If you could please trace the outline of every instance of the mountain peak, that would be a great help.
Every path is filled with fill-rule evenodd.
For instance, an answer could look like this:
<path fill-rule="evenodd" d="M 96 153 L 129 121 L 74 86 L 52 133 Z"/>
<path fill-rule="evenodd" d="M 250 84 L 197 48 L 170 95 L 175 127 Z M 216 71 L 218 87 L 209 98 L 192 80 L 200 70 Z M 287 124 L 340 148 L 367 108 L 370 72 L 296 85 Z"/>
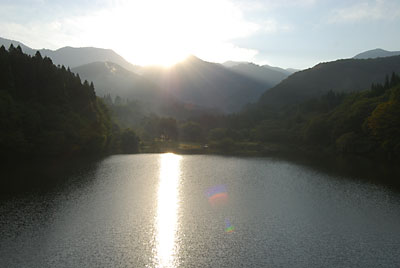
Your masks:
<path fill-rule="evenodd" d="M 366 59 L 384 57 L 388 57 L 393 56 L 400 55 L 400 51 L 389 51 L 379 48 L 374 49 L 370 50 L 360 53 L 353 57 L 355 59 Z"/>
<path fill-rule="evenodd" d="M 188 62 L 192 63 L 199 62 L 203 62 L 203 60 L 202 60 L 196 56 L 192 54 L 188 56 L 183 62 Z"/>

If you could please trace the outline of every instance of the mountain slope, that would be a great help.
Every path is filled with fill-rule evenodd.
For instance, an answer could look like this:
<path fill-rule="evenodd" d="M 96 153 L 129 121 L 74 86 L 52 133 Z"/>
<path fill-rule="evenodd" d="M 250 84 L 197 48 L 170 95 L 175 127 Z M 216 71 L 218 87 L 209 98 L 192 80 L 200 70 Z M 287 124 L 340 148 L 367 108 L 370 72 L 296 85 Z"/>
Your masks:
<path fill-rule="evenodd" d="M 52 59 L 53 63 L 56 65 L 63 65 L 72 68 L 86 64 L 94 62 L 104 62 L 108 61 L 116 63 L 121 66 L 131 71 L 136 71 L 138 67 L 128 62 L 122 57 L 110 49 L 106 49 L 90 47 L 72 48 L 74 47 L 64 47 L 56 50 L 42 49 L 33 49 L 27 46 L 20 42 L 8 39 L 0 38 L 0 45 L 4 45 L 7 50 L 11 43 L 16 47 L 20 45 L 24 53 L 28 54 L 32 56 L 38 51 L 40 52 L 42 56 L 46 56 Z"/>
<path fill-rule="evenodd" d="M 353 57 L 355 59 L 365 59 L 383 57 L 388 57 L 400 55 L 400 51 L 388 51 L 378 48 L 376 49 L 375 49 L 363 52 Z"/>
<path fill-rule="evenodd" d="M 246 76 L 266 85 L 266 89 L 275 86 L 290 74 L 284 70 L 280 71 L 270 68 L 272 69 L 265 68 L 264 66 L 260 66 L 253 63 L 243 63 L 231 67 L 230 70 L 235 72 Z"/>
<path fill-rule="evenodd" d="M 206 62 L 191 55 L 186 61 L 177 64 L 168 69 L 157 67 L 148 67 L 143 69 L 143 76 L 149 80 L 156 82 L 161 88 L 183 101 L 197 105 L 210 108 L 216 108 L 226 112 L 233 112 L 238 111 L 247 103 L 256 101 L 266 88 L 264 84 L 230 70 L 219 64 Z"/>
<path fill-rule="evenodd" d="M 117 64 L 110 62 L 95 62 L 89 64 L 83 65 L 72 69 L 72 71 L 79 74 L 82 79 L 94 82 L 96 94 L 100 96 L 110 95 L 114 99 L 117 95 L 124 100 L 129 99 L 129 101 L 135 103 L 136 114 L 134 115 L 137 123 L 146 115 L 153 113 L 163 116 L 171 116 L 182 119 L 204 112 L 204 108 L 194 105 L 190 105 L 177 99 L 167 91 L 163 90 L 157 85 L 151 81 L 139 75 L 125 69 Z"/>
<path fill-rule="evenodd" d="M 29 55 L 33 56 L 36 52 L 36 51 L 20 42 L 8 39 L 2 38 L 0 36 L 0 46 L 2 46 L 2 45 L 7 49 L 9 48 L 12 43 L 14 47 L 20 46 L 21 47 L 23 52 Z"/>
<path fill-rule="evenodd" d="M 280 107 L 295 103 L 299 103 L 311 98 L 319 97 L 331 90 L 335 92 L 347 92 L 358 91 L 369 88 L 372 83 L 381 83 L 385 80 L 385 76 L 389 75 L 393 72 L 400 73 L 400 56 L 372 59 L 349 59 L 319 64 L 312 68 L 295 73 L 273 88 L 264 93 L 260 99 L 259 104 L 274 107 Z"/>
<path fill-rule="evenodd" d="M 94 62 L 113 62 L 123 67 L 128 70 L 134 71 L 137 67 L 128 62 L 122 57 L 110 49 L 106 49 L 90 47 L 72 48 L 74 47 L 64 47 L 54 51 L 45 49 L 39 51 L 44 55 L 50 57 L 54 63 L 71 67 L 71 68 Z"/>
<path fill-rule="evenodd" d="M 82 83 L 79 77 L 64 68 L 59 68 L 54 65 L 49 58 L 42 58 L 40 54 L 32 57 L 25 54 L 18 48 L 10 47 L 9 51 L 0 47 L 0 80 L 3 86 L 0 91 L 0 106 L 2 111 L 0 115 L 0 153 L 0 158 L 13 156 L 18 157 L 45 156 L 67 156 L 85 154 L 98 154 L 107 150 L 111 134 L 111 122 L 105 106 L 95 95 L 93 85 L 86 82 Z"/>
<path fill-rule="evenodd" d="M 161 92 L 157 85 L 132 72 L 125 69 L 116 63 L 108 62 L 94 62 L 73 68 L 72 71 L 79 74 L 81 78 L 89 81 L 93 81 L 95 85 L 95 91 L 98 96 L 103 96 L 109 94 L 114 97 L 119 96 L 125 98 L 140 100 L 144 102 L 153 101 L 160 97 Z"/>

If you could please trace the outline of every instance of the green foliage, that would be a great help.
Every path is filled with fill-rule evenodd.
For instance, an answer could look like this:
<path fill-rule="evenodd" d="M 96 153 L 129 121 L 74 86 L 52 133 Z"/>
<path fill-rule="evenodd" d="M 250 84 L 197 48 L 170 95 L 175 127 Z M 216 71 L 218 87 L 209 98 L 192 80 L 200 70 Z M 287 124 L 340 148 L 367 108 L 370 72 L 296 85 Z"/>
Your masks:
<path fill-rule="evenodd" d="M 245 142 L 254 142 L 260 144 L 270 144 L 283 145 L 289 148 L 313 148 L 317 150 L 329 151 L 333 152 L 358 154 L 370 156 L 377 155 L 392 158 L 400 158 L 400 76 L 392 74 L 383 85 L 373 84 L 370 90 L 346 94 L 329 91 L 318 99 L 312 99 L 300 104 L 294 104 L 278 110 L 272 110 L 268 107 L 252 106 L 247 107 L 241 114 L 226 116 L 223 124 L 208 131 L 208 139 L 213 148 L 224 151 L 232 150 L 237 144 Z"/>
<path fill-rule="evenodd" d="M 235 147 L 235 142 L 230 138 L 226 137 L 222 139 L 217 141 L 214 141 L 210 144 L 212 149 L 215 149 L 221 152 L 228 153 L 234 151 Z"/>
<path fill-rule="evenodd" d="M 273 88 L 267 91 L 260 97 L 259 105 L 280 108 L 284 108 L 285 106 L 303 103 L 308 100 L 318 98 L 326 94 L 331 90 L 337 93 L 341 92 L 348 93 L 365 90 L 373 83 L 384 83 L 383 87 L 393 87 L 391 76 L 387 76 L 392 72 L 400 73 L 400 56 L 386 57 L 360 60 L 356 59 L 347 59 L 324 63 L 321 63 L 309 69 L 297 72 L 292 75 Z M 385 83 L 385 76 L 387 77 L 387 83 Z"/>
<path fill-rule="evenodd" d="M 180 139 L 181 141 L 198 142 L 203 140 L 204 139 L 202 127 L 198 123 L 190 121 L 184 123 L 180 125 L 179 129 L 180 135 Z"/>
<path fill-rule="evenodd" d="M 308 121 L 305 126 L 304 137 L 305 141 L 309 143 L 315 143 L 325 145 L 329 144 L 330 140 L 330 131 L 331 133 L 330 125 L 327 120 L 328 119 L 324 116 L 318 116 Z"/>
<path fill-rule="evenodd" d="M 400 98 L 399 100 L 400 92 L 400 86 L 396 86 L 390 90 L 390 97 L 388 101 L 381 103 L 373 110 L 372 114 L 368 117 L 367 122 L 368 127 L 371 131 L 372 134 L 379 144 L 382 149 L 387 152 L 394 155 L 400 156 Z"/>
<path fill-rule="evenodd" d="M 56 67 L 48 57 L 43 58 L 38 51 L 33 57 L 22 53 L 21 48 L 10 46 L 8 52 L 4 47 L 0 47 L 0 125 L 2 130 L 0 134 L 0 150 L 2 157 L 65 156 L 96 154 L 111 152 L 118 150 L 118 137 L 120 131 L 113 129 L 108 109 L 102 100 L 96 97 L 93 84 L 86 81 L 82 83 L 79 77 L 64 67 Z M 121 144 L 128 144 L 129 151 L 138 151 L 127 141 L 131 138 L 137 142 L 137 136 L 133 137 L 132 132 L 128 131 L 121 134 L 123 138 Z"/>
<path fill-rule="evenodd" d="M 120 147 L 122 151 L 122 153 L 135 153 L 139 152 L 139 139 L 134 131 L 130 129 L 126 129 L 122 131 L 121 136 L 121 145 Z"/>
<path fill-rule="evenodd" d="M 148 116 L 150 117 L 145 117 L 139 126 L 140 130 L 140 135 L 143 140 L 148 141 L 153 141 L 157 140 L 164 141 L 177 141 L 179 137 L 178 132 L 178 127 L 176 119 L 171 118 L 159 117 L 155 115 Z"/>
<path fill-rule="evenodd" d="M 225 136 L 226 138 L 227 133 L 227 129 L 223 128 L 216 128 L 209 131 L 209 139 L 213 141 L 222 140 Z"/>
<path fill-rule="evenodd" d="M 336 147 L 338 151 L 344 153 L 349 152 L 353 152 L 354 150 L 354 145 L 357 140 L 357 135 L 353 132 L 349 132 L 342 135 L 337 139 L 336 140 Z"/>

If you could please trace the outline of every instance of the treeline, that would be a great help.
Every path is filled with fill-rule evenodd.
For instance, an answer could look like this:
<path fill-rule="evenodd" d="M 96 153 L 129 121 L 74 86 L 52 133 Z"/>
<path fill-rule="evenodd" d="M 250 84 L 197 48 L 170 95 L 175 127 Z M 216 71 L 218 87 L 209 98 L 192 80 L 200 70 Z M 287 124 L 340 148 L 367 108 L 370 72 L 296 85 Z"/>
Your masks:
<path fill-rule="evenodd" d="M 287 150 L 302 150 L 325 151 L 331 153 L 347 153 L 389 159 L 400 159 L 400 76 L 393 73 L 383 85 L 375 84 L 368 90 L 352 93 L 336 93 L 331 91 L 320 98 L 307 101 L 301 104 L 291 105 L 278 110 L 258 104 L 250 106 L 241 113 L 225 117 L 220 123 L 219 127 L 210 129 L 206 124 L 202 127 L 206 129 L 209 142 L 214 141 L 221 148 L 232 151 L 246 150 L 246 145 L 253 150 L 261 152 L 271 147 L 267 145 L 282 145 Z"/>
<path fill-rule="evenodd" d="M 117 96 L 113 98 L 109 93 L 103 97 L 103 100 L 110 109 L 112 119 L 122 127 L 127 127 L 135 129 L 141 140 L 145 142 L 149 142 L 157 140 L 172 141 L 177 142 L 181 141 L 194 142 L 205 142 L 207 139 L 207 132 L 203 127 L 207 125 L 204 119 L 209 118 L 214 118 L 218 117 L 223 118 L 220 116 L 210 115 L 210 113 L 195 117 L 197 121 L 187 120 L 178 120 L 177 118 L 169 116 L 162 116 L 151 113 L 146 113 L 142 103 L 136 100 L 122 99 L 121 97 Z M 215 128 L 218 124 L 214 123 L 213 125 Z"/>
<path fill-rule="evenodd" d="M 82 82 L 79 76 L 62 66 L 55 66 L 50 58 L 41 56 L 39 52 L 32 57 L 23 53 L 20 47 L 15 48 L 12 44 L 8 50 L 0 46 L 0 152 L 2 158 L 46 156 L 44 157 L 59 157 L 79 155 L 88 155 L 119 152 L 138 152 L 138 138 L 132 130 L 122 129 L 112 121 L 107 107 L 102 100 L 96 97 L 93 83 Z"/>
<path fill-rule="evenodd" d="M 113 100 L 110 96 L 106 96 L 105 100 L 109 105 L 115 120 L 125 127 L 133 127 L 144 143 L 161 142 L 175 142 L 176 147 L 181 143 L 197 143 L 199 149 L 203 150 L 207 143 L 207 152 L 213 152 L 231 154 L 268 154 L 272 152 L 283 152 L 287 153 L 304 151 L 309 152 L 319 152 L 333 154 L 356 154 L 368 157 L 386 159 L 400 159 L 400 77 L 394 73 L 386 78 L 384 84 L 373 84 L 369 90 L 350 93 L 339 93 L 330 91 L 321 97 L 309 100 L 299 104 L 293 104 L 277 109 L 261 102 L 247 107 L 241 113 L 230 115 L 217 115 L 205 114 L 180 121 L 170 117 L 161 117 L 154 115 L 144 115 L 140 113 L 140 105 L 134 101 L 122 100 L 117 97 Z"/>

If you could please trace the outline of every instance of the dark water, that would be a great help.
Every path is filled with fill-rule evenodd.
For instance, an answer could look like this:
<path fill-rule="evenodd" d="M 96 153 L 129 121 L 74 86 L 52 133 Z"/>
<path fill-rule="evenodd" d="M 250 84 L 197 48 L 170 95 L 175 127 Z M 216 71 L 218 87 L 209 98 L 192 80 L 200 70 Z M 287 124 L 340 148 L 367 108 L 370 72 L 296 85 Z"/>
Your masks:
<path fill-rule="evenodd" d="M 0 206 L 0 267 L 400 267 L 400 194 L 380 186 L 356 180 L 351 180 L 287 161 L 264 158 L 244 158 L 209 156 L 178 156 L 169 154 L 113 156 L 81 168 L 71 169 L 58 187 L 2 199 Z M 206 194 L 207 188 L 226 189 L 225 197 L 212 204 Z M 56 182 L 60 175 L 49 173 Z M 226 233 L 228 227 L 234 231 Z"/>

